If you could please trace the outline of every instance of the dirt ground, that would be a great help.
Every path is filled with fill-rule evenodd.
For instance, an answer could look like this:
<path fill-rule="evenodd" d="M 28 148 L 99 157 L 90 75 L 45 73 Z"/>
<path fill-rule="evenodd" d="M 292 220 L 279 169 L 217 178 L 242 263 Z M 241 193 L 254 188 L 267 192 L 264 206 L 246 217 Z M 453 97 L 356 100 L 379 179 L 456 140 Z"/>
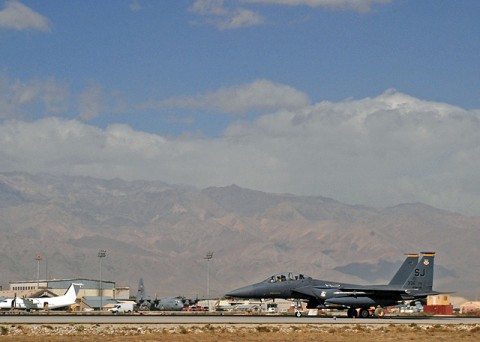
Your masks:
<path fill-rule="evenodd" d="M 317 325 L 259 325 L 253 326 L 215 325 L 170 326 L 166 327 L 142 326 L 116 326 L 95 324 L 97 325 L 67 325 L 61 326 L 39 325 L 24 325 L 0 326 L 0 342 L 7 341 L 90 341 L 94 340 L 109 341 L 171 341 L 175 342 L 238 341 L 297 341 L 348 341 L 363 342 L 380 341 L 480 341 L 480 325 L 393 325 L 362 325 L 358 324 L 341 326 Z"/>

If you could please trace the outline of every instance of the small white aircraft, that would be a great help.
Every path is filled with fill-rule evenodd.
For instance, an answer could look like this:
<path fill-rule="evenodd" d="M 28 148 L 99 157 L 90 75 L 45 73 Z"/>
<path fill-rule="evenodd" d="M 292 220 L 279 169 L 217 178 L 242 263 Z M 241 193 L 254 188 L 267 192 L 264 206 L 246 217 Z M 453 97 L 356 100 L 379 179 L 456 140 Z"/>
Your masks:
<path fill-rule="evenodd" d="M 0 301 L 0 310 L 12 309 L 31 310 L 55 309 L 69 306 L 75 303 L 77 298 L 78 293 L 80 288 L 83 284 L 76 283 L 72 283 L 65 293 L 64 295 L 55 297 L 35 298 L 21 298 L 17 297 L 11 298 L 5 298 Z"/>

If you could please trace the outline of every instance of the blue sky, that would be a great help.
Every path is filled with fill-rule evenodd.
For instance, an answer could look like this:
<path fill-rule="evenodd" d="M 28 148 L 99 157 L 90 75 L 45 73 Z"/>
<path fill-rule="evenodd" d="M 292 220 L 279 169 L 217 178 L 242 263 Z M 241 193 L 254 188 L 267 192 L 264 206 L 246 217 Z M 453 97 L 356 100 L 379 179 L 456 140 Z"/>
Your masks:
<path fill-rule="evenodd" d="M 422 202 L 441 208 L 479 216 L 480 210 L 479 110 L 480 106 L 480 5 L 479 1 L 337 0 L 256 0 L 96 1 L 0 0 L 0 171 L 46 172 L 126 179 L 157 179 L 172 183 L 186 183 L 201 187 L 234 184 L 264 191 L 327 196 L 349 203 L 381 206 L 409 202 Z"/>

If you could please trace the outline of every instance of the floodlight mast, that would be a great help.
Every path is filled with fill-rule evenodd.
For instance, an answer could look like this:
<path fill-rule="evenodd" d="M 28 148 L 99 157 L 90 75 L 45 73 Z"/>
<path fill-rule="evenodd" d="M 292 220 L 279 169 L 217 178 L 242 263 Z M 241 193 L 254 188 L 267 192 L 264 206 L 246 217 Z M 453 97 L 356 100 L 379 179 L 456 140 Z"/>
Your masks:
<path fill-rule="evenodd" d="M 35 258 L 35 259 L 37 262 L 37 290 L 39 289 L 39 285 L 40 271 L 40 262 L 42 259 L 42 257 L 39 253 Z"/>
<path fill-rule="evenodd" d="M 103 294 L 102 275 L 102 259 L 106 257 L 106 250 L 99 250 L 98 254 L 97 255 L 100 261 L 100 313 L 103 309 Z"/>
<path fill-rule="evenodd" d="M 209 267 L 210 261 L 213 257 L 214 252 L 213 251 L 209 251 L 204 258 L 205 259 L 207 260 L 207 301 L 208 311 L 210 311 L 209 298 L 210 300 L 209 291 L 210 284 L 209 277 Z"/>

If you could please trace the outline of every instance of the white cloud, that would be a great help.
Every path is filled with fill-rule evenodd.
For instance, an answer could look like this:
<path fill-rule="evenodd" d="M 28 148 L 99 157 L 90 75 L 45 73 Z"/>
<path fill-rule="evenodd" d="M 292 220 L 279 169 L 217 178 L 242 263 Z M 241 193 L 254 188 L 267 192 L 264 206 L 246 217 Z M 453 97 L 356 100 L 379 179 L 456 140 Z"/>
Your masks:
<path fill-rule="evenodd" d="M 5 1 L 5 8 L 0 11 L 0 27 L 11 29 L 20 30 L 25 30 L 30 29 L 44 31 L 50 31 L 50 24 L 48 19 L 40 14 L 34 11 L 30 8 L 15 0 Z"/>
<path fill-rule="evenodd" d="M 68 86 L 59 82 L 52 78 L 44 79 L 35 79 L 25 82 L 18 80 L 12 80 L 4 75 L 0 75 L 0 118 L 10 118 L 27 116 L 27 113 L 31 107 L 38 105 L 44 109 L 42 115 L 56 113 L 66 110 L 69 107 L 67 102 L 69 95 Z"/>
<path fill-rule="evenodd" d="M 196 0 L 189 10 L 205 18 L 206 22 L 213 25 L 222 30 L 227 29 L 236 29 L 244 27 L 254 26 L 262 24 L 265 20 L 259 14 L 247 9 L 239 7 L 234 8 L 226 7 L 223 0 Z"/>
<path fill-rule="evenodd" d="M 218 28 L 223 29 L 235 29 L 245 27 L 261 25 L 265 21 L 262 17 L 252 11 L 243 8 L 239 8 L 229 12 L 229 15 L 223 17 L 223 19 L 218 21 L 217 24 Z"/>
<path fill-rule="evenodd" d="M 314 8 L 326 8 L 348 10 L 359 12 L 367 12 L 371 11 L 374 5 L 390 3 L 392 0 L 241 0 L 225 2 L 224 0 L 195 0 L 192 6 L 190 7 L 190 11 L 202 17 L 202 22 L 215 26 L 220 30 L 229 29 L 236 29 L 240 28 L 260 25 L 265 23 L 265 18 L 258 13 L 244 6 L 250 6 L 257 4 L 299 6 L 306 6 Z"/>
<path fill-rule="evenodd" d="M 42 87 L 42 100 L 44 104 L 47 113 L 58 113 L 66 111 L 68 107 L 67 99 L 69 98 L 69 91 L 68 86 L 55 80 L 50 78 L 43 82 Z"/>
<path fill-rule="evenodd" d="M 12 79 L 5 75 L 0 74 L 0 119 L 11 118 L 31 118 L 40 116 L 59 115 L 66 115 L 71 117 L 73 113 L 78 113 L 79 119 L 87 121 L 93 119 L 105 112 L 112 113 L 117 113 L 124 112 L 128 106 L 122 93 L 115 91 L 106 92 L 101 85 L 96 84 L 92 84 L 85 88 L 81 93 L 72 95 L 70 93 L 68 84 L 62 83 L 53 78 L 39 79 L 39 78 L 26 81 L 16 79 Z"/>
<path fill-rule="evenodd" d="M 209 93 L 192 97 L 180 97 L 168 99 L 157 104 L 148 104 L 147 107 L 159 108 L 164 107 L 174 107 L 213 110 L 233 114 L 244 114 L 251 111 L 263 110 L 290 109 L 303 107 L 309 104 L 309 99 L 307 95 L 289 86 L 272 82 L 267 80 L 257 80 L 251 83 L 233 87 L 222 88 L 214 92 Z"/>
<path fill-rule="evenodd" d="M 362 12 L 370 11 L 373 5 L 378 4 L 382 4 L 391 2 L 391 0 L 241 0 L 242 2 L 249 3 L 275 4 L 278 5 L 301 6 L 318 7 L 322 7 L 340 9 L 352 10 Z"/>
<path fill-rule="evenodd" d="M 101 86 L 93 84 L 82 92 L 79 97 L 79 101 L 78 106 L 80 119 L 88 121 L 98 116 L 106 107 L 103 101 L 105 97 L 104 90 Z"/>
<path fill-rule="evenodd" d="M 79 94 L 76 110 L 78 111 L 79 118 L 83 121 L 88 121 L 106 113 L 120 113 L 125 112 L 128 108 L 125 98 L 121 92 L 115 91 L 106 91 L 103 86 L 93 83 L 92 83 Z"/>
<path fill-rule="evenodd" d="M 140 0 L 132 0 L 129 6 L 130 10 L 132 10 L 134 12 L 138 12 L 144 9 L 145 8 L 141 5 Z"/>
<path fill-rule="evenodd" d="M 171 183 L 186 183 L 201 187 L 233 184 L 264 191 L 327 196 L 349 203 L 385 206 L 408 202 L 422 202 L 441 208 L 480 215 L 480 110 L 469 111 L 443 103 L 422 100 L 391 90 L 377 97 L 337 102 L 322 102 L 290 110 L 283 109 L 273 113 L 262 115 L 252 122 L 235 122 L 218 138 L 211 139 L 188 136 L 172 139 L 136 131 L 125 125 L 112 125 L 103 130 L 77 121 L 49 118 L 31 122 L 7 121 L 0 124 L 0 159 L 3 171 L 46 172 L 85 175 L 106 178 L 120 177 L 126 179 L 158 179 Z"/>

